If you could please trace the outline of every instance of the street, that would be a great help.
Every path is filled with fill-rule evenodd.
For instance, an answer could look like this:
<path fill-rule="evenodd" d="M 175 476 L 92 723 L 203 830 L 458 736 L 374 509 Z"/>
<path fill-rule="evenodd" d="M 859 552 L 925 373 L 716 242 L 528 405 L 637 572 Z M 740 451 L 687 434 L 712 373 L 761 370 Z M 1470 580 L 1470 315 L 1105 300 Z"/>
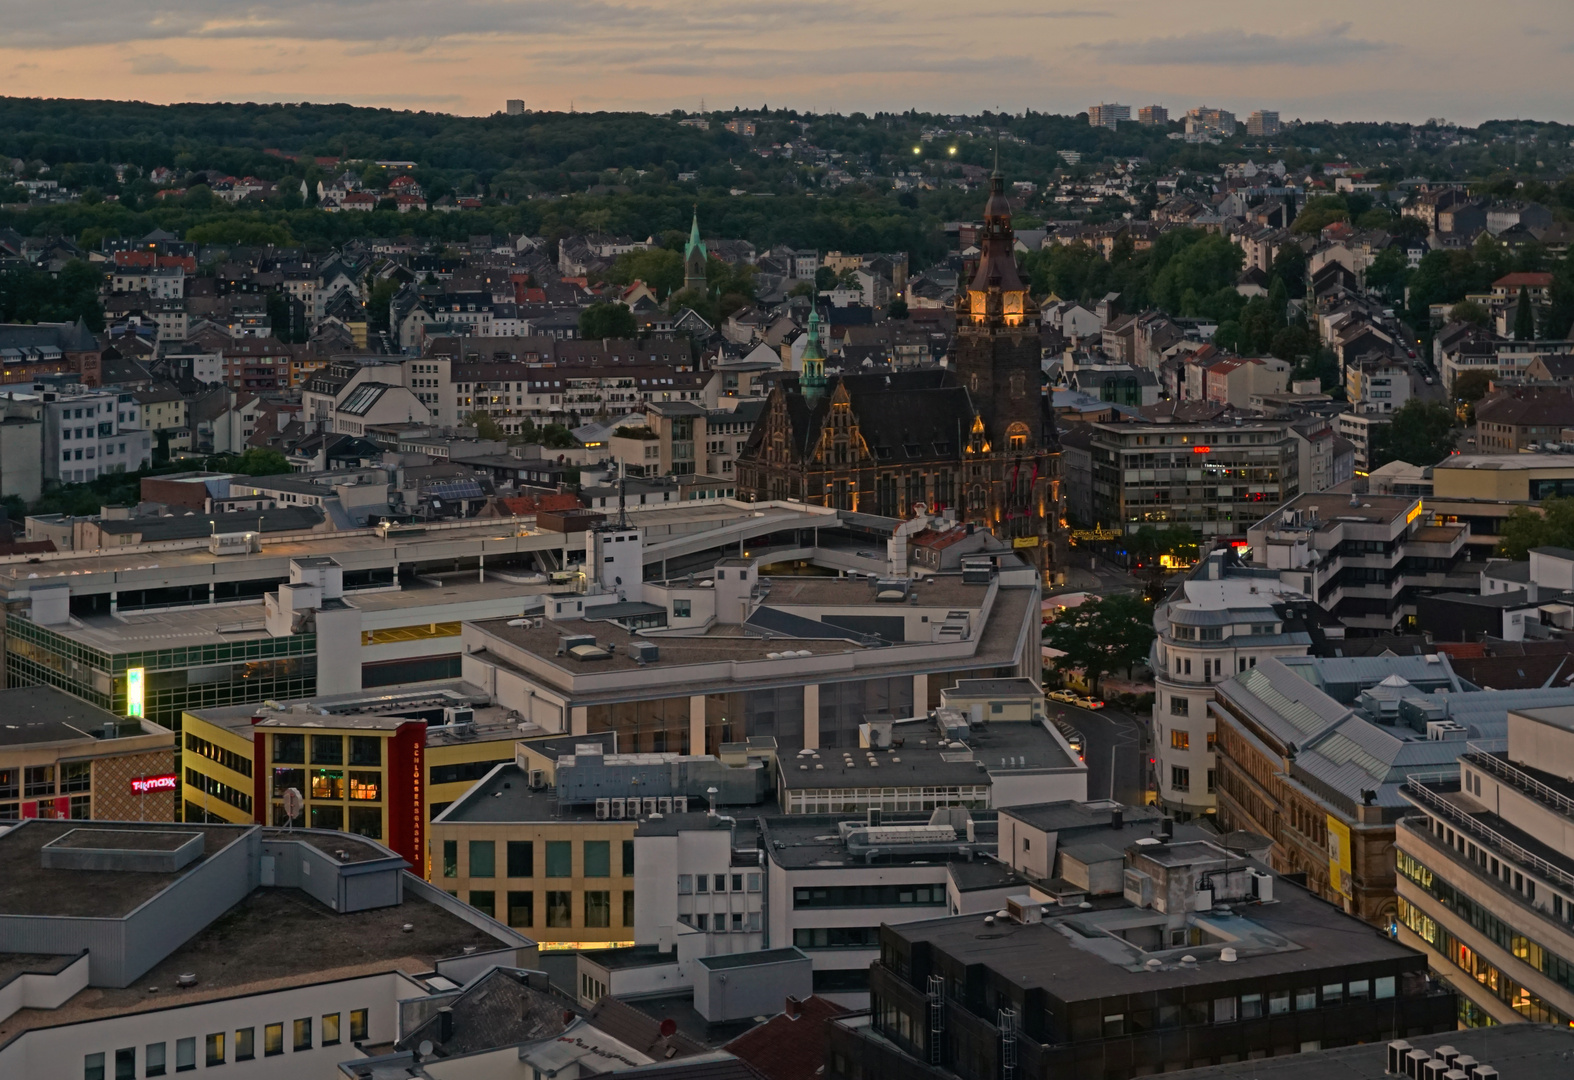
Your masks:
<path fill-rule="evenodd" d="M 1112 798 L 1129 805 L 1141 805 L 1144 800 L 1146 764 L 1141 733 L 1146 729 L 1146 718 L 1138 718 L 1123 710 L 1111 707 L 1094 712 L 1050 701 L 1054 716 L 1068 723 L 1082 733 L 1085 742 L 1084 755 L 1088 770 L 1088 799 L 1093 800 Z"/>

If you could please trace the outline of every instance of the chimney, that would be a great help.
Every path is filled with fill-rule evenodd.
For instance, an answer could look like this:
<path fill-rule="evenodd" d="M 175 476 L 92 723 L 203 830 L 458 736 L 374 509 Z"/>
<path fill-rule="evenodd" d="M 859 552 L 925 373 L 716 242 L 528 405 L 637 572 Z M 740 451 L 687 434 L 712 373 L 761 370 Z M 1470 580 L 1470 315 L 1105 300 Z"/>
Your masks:
<path fill-rule="evenodd" d="M 798 1019 L 801 1013 L 801 1001 L 797 997 L 789 995 L 785 1000 L 784 1014 L 792 1019 Z"/>
<path fill-rule="evenodd" d="M 1111 811 L 1110 827 L 1115 830 L 1119 830 L 1123 829 L 1123 808 L 1117 807 Z"/>
<path fill-rule="evenodd" d="M 438 1038 L 440 1043 L 445 1043 L 453 1038 L 453 1009 L 449 1006 L 443 1006 L 438 1011 Z"/>
<path fill-rule="evenodd" d="M 1163 840 L 1168 841 L 1173 839 L 1174 831 L 1174 822 L 1172 818 L 1166 817 L 1161 820 L 1161 836 Z"/>

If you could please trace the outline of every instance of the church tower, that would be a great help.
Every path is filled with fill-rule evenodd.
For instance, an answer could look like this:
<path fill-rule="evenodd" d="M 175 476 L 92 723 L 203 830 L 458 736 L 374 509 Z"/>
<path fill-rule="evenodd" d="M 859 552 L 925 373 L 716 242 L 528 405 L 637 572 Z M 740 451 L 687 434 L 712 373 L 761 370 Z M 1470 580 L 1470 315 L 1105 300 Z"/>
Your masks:
<path fill-rule="evenodd" d="M 1052 409 L 1044 397 L 1038 312 L 1016 266 L 1010 206 L 998 166 L 991 177 L 976 265 L 968 267 L 966 286 L 957 293 L 954 362 L 958 378 L 968 393 L 976 416 L 964 452 L 962 513 L 1033 558 L 1048 579 L 1055 573 L 1055 542 L 1060 532 L 1061 506 L 1059 445 Z"/>
<path fill-rule="evenodd" d="M 707 274 L 708 252 L 700 236 L 696 207 L 693 218 L 690 235 L 684 250 L 684 290 L 694 289 L 704 294 L 707 290 Z"/>
<path fill-rule="evenodd" d="M 824 394 L 826 383 L 824 368 L 824 353 L 817 307 L 812 303 L 802 361 L 802 371 L 799 381 L 800 392 L 811 406 Z"/>

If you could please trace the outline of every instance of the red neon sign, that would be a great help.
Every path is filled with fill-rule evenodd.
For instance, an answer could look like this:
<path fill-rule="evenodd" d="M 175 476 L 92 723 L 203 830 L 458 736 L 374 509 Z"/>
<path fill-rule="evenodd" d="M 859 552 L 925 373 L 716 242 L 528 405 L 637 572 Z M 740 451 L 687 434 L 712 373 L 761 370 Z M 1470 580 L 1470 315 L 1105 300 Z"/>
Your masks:
<path fill-rule="evenodd" d="M 132 778 L 130 784 L 132 793 L 143 794 L 150 792 L 167 790 L 174 791 L 177 785 L 177 777 L 174 773 Z"/>
<path fill-rule="evenodd" d="M 1198 453 L 1198 454 L 1210 452 L 1211 447 L 1206 445 L 1193 446 L 1193 453 Z"/>

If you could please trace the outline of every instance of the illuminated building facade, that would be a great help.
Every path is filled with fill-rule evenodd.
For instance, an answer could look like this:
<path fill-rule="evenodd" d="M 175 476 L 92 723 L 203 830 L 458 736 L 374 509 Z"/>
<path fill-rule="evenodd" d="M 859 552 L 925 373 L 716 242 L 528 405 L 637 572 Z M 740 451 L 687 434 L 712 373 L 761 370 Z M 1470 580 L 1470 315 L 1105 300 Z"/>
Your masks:
<path fill-rule="evenodd" d="M 957 299 L 957 335 L 950 368 L 835 375 L 824 375 L 817 317 L 813 319 L 802 374 L 778 382 L 737 463 L 739 496 L 764 500 L 792 500 L 905 520 L 918 508 L 955 510 L 958 518 L 990 530 L 1033 560 L 1048 580 L 1054 575 L 1061 514 L 1059 443 L 1052 412 L 1043 392 L 1037 310 L 1016 268 L 1009 202 L 1000 175 L 993 176 L 977 258 Z"/>

